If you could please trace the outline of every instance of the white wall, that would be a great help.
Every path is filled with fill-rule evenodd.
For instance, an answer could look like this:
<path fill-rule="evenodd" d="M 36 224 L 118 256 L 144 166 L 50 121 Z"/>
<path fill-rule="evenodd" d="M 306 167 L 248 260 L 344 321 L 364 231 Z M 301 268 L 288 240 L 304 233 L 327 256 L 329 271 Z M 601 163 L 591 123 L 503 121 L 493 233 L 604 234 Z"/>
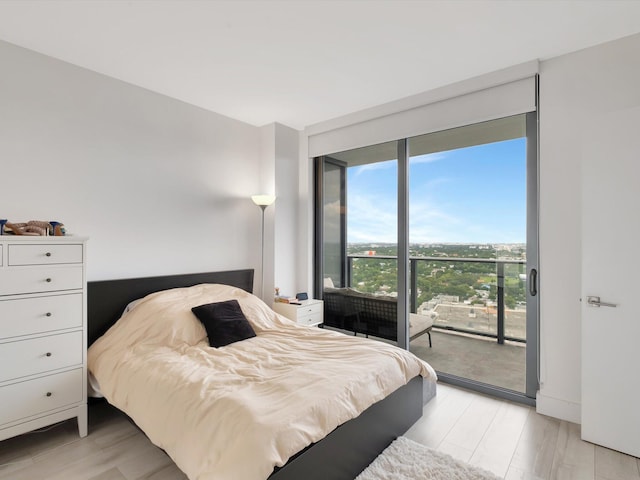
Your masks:
<path fill-rule="evenodd" d="M 260 129 L 6 43 L 0 41 L 0 176 L 0 217 L 15 221 L 35 219 L 63 221 L 70 232 L 89 236 L 88 280 L 242 268 L 259 268 L 260 226 L 258 212 L 249 197 L 259 189 Z"/>
<path fill-rule="evenodd" d="M 640 49 L 640 35 L 636 35 L 543 62 L 540 67 L 540 259 L 541 377 L 542 383 L 538 399 L 538 412 L 576 422 L 580 422 L 581 384 L 581 305 L 581 216 L 588 213 L 581 210 L 581 156 L 586 128 L 592 120 L 607 112 L 640 105 L 640 65 L 638 61 Z M 616 161 L 613 157 L 602 161 Z"/>
<path fill-rule="evenodd" d="M 313 160 L 309 155 L 308 142 L 308 132 L 303 131 L 299 133 L 299 148 L 298 197 L 297 253 L 298 257 L 297 268 L 297 283 L 312 296 L 314 291 L 314 282 L 313 278 L 314 270 L 313 261 L 314 257 L 315 207 L 314 167 Z"/>
<path fill-rule="evenodd" d="M 276 202 L 265 209 L 264 271 L 264 300 L 268 303 L 272 301 L 275 287 L 279 287 L 281 295 L 294 295 L 299 291 L 298 287 L 296 266 L 298 262 L 297 253 L 297 236 L 299 135 L 298 131 L 278 123 L 261 126 L 260 192 L 255 193 L 276 194 Z M 255 283 L 256 287 L 255 292 L 260 296 L 262 292 L 262 274 L 257 269 Z"/>
<path fill-rule="evenodd" d="M 275 183 L 277 198 L 275 206 L 274 253 L 274 285 L 279 287 L 281 294 L 292 295 L 306 290 L 306 285 L 297 278 L 297 265 L 299 260 L 297 240 L 298 222 L 298 178 L 299 132 L 293 129 L 280 124 L 275 124 Z"/>

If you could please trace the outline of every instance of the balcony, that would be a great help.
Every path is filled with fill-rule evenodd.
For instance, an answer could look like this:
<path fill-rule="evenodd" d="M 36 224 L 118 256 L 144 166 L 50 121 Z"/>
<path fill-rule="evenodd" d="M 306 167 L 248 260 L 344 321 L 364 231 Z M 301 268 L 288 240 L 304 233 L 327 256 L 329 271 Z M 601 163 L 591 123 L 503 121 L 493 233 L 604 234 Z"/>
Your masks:
<path fill-rule="evenodd" d="M 429 347 L 429 338 L 425 335 L 412 338 L 409 350 L 429 363 L 438 371 L 520 392 L 524 392 L 525 384 L 526 311 L 525 273 L 526 260 L 447 257 L 410 257 L 410 282 L 409 303 L 411 312 L 433 318 L 432 347 Z M 349 255 L 347 259 L 346 285 L 375 297 L 398 297 L 394 288 L 397 275 L 397 260 L 395 256 Z M 352 327 L 346 330 L 358 330 Z"/>

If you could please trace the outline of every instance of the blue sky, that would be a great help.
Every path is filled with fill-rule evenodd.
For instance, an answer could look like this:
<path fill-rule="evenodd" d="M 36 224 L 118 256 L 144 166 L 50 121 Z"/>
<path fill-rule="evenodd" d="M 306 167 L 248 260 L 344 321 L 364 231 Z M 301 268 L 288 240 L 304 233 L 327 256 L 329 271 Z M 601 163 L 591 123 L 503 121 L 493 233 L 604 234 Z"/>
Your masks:
<path fill-rule="evenodd" d="M 526 138 L 512 140 L 419 156 L 410 158 L 410 243 L 454 242 L 459 243 L 526 243 Z M 397 199 L 397 160 L 348 168 L 347 173 L 348 243 L 368 242 L 396 243 Z"/>

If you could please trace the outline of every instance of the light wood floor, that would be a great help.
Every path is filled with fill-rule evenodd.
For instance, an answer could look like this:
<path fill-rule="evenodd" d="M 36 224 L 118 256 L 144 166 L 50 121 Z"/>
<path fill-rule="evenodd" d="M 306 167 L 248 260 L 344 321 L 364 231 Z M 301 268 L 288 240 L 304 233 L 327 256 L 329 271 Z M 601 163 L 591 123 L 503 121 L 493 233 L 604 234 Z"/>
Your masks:
<path fill-rule="evenodd" d="M 446 385 L 439 384 L 437 397 L 424 407 L 424 416 L 406 433 L 407 437 L 460 459 L 492 471 L 508 480 L 568 479 L 583 480 L 640 480 L 640 460 L 580 440 L 579 426 L 540 415 L 531 408 L 491 398 Z M 0 442 L 0 479 L 23 480 L 182 480 L 186 478 L 166 454 L 152 445 L 140 431 L 122 414 L 105 404 L 90 406 L 89 436 L 79 440 L 75 421 L 68 421 L 42 432 L 27 434 Z"/>
<path fill-rule="evenodd" d="M 439 383 L 437 396 L 424 407 L 423 417 L 404 435 L 413 440 L 467 462 L 486 469 L 508 480 L 640 480 L 640 460 L 636 458 L 582 441 L 578 425 L 537 414 L 534 408 L 488 397 Z"/>
<path fill-rule="evenodd" d="M 182 480 L 187 478 L 163 451 L 154 446 L 128 418 L 118 411 L 104 403 L 89 406 L 89 435 L 81 440 L 78 436 L 77 424 L 75 420 L 69 420 L 47 431 L 27 434 L 0 442 L 0 479 L 23 480 L 129 480 L 139 479 L 160 480 Z"/>

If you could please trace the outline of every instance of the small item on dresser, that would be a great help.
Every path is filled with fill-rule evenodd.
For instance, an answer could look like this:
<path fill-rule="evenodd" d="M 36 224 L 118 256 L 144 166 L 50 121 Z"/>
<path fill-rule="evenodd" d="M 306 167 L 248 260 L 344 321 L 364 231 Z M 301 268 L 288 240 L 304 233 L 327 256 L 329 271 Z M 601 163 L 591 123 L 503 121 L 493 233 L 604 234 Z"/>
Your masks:
<path fill-rule="evenodd" d="M 66 230 L 65 232 L 64 224 L 61 223 L 56 221 L 51 221 L 47 224 L 51 226 L 50 227 L 49 234 L 53 236 L 62 236 L 66 235 Z"/>
<path fill-rule="evenodd" d="M 49 229 L 49 222 L 30 220 L 32 221 L 27 222 L 27 226 L 25 228 L 25 232 L 29 233 L 33 233 L 42 236 L 47 236 Z"/>
<path fill-rule="evenodd" d="M 41 221 L 31 220 L 27 222 L 27 226 L 30 227 L 37 227 L 46 230 L 48 230 L 50 226 L 49 222 L 43 221 Z"/>
<path fill-rule="evenodd" d="M 25 233 L 25 229 L 27 225 L 26 223 L 17 223 L 7 222 L 5 226 L 5 231 L 7 234 L 20 235 L 24 235 Z"/>
<path fill-rule="evenodd" d="M 4 229 L 5 225 L 8 221 L 7 219 L 0 219 L 0 235 L 4 235 Z"/>
<path fill-rule="evenodd" d="M 30 236 L 47 236 L 49 231 L 49 222 L 37 221 L 32 220 L 26 223 L 12 223 L 5 220 L 5 222 L 2 234 L 8 234 Z"/>
<path fill-rule="evenodd" d="M 281 296 L 277 296 L 274 300 L 275 302 L 284 303 L 293 303 L 297 302 L 297 299 L 295 297 Z"/>

